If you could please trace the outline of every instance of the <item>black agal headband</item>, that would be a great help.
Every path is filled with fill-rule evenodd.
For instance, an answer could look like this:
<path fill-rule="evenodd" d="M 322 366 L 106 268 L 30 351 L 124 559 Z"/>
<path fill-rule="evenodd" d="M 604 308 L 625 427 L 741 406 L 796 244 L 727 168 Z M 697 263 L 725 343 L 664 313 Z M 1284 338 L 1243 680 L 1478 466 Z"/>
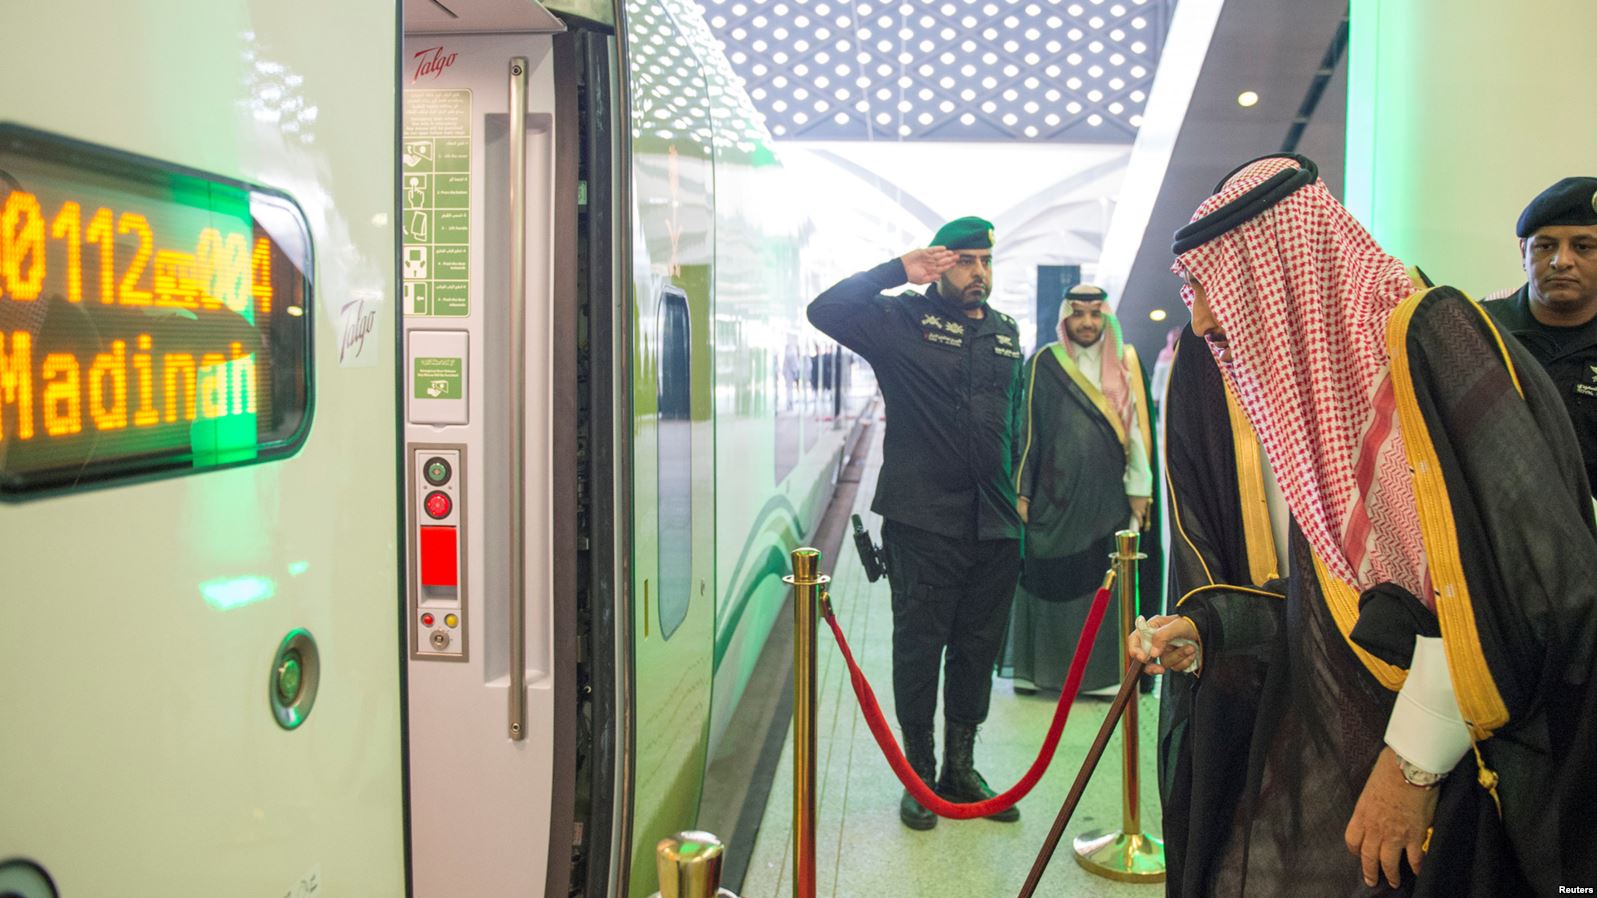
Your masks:
<path fill-rule="evenodd" d="M 1302 187 L 1314 183 L 1318 176 L 1318 169 L 1313 161 L 1299 154 L 1273 153 L 1257 157 L 1239 165 L 1220 179 L 1213 192 L 1218 195 L 1232 177 L 1248 166 L 1267 159 L 1280 158 L 1295 161 L 1301 167 L 1277 172 L 1260 184 L 1208 215 L 1189 223 L 1176 231 L 1173 237 L 1172 252 L 1179 255 L 1204 244 L 1252 219 Z"/>

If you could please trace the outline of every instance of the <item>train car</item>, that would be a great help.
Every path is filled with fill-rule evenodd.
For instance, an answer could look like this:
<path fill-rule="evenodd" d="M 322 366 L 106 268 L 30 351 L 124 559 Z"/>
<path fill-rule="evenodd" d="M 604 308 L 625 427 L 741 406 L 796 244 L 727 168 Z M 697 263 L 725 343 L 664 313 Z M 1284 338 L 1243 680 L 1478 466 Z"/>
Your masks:
<path fill-rule="evenodd" d="M 787 553 L 810 533 L 829 495 L 843 440 L 832 397 L 784 378 L 784 355 L 804 340 L 807 219 L 759 121 L 691 3 L 494 0 L 115 4 L 72 0 L 0 11 L 16 72 L 0 96 L 0 530 L 6 541 L 0 744 L 0 893 L 24 895 L 648 895 L 657 839 L 695 824 L 708 758 L 736 708 L 783 600 Z"/>
<path fill-rule="evenodd" d="M 7 4 L 0 14 L 9 59 L 0 102 L 0 588 L 11 626 L 0 641 L 0 895 L 401 895 L 405 890 L 396 445 L 394 148 L 398 9 L 386 0 L 125 4 L 71 0 L 50 4 Z"/>

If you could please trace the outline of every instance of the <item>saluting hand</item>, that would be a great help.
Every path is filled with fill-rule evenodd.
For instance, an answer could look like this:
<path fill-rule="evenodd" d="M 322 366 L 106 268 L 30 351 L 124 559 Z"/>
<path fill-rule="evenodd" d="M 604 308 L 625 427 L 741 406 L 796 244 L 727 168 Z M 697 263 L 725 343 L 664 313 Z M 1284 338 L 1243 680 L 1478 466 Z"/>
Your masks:
<path fill-rule="evenodd" d="M 917 285 L 929 284 L 939 279 L 941 275 L 952 268 L 957 260 L 957 253 L 940 246 L 934 246 L 910 251 L 902 256 L 901 260 L 905 268 L 908 282 Z"/>

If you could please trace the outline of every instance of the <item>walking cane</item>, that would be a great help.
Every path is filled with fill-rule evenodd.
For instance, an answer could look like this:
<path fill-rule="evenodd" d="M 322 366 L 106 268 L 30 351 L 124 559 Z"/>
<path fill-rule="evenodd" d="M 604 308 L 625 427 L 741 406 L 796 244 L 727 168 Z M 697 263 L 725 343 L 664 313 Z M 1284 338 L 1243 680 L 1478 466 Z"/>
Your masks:
<path fill-rule="evenodd" d="M 1145 662 L 1133 661 L 1128 667 L 1121 686 L 1073 784 L 1019 894 L 1019 898 L 1032 898 L 1046 867 L 1051 859 L 1118 722 L 1135 696 Z"/>

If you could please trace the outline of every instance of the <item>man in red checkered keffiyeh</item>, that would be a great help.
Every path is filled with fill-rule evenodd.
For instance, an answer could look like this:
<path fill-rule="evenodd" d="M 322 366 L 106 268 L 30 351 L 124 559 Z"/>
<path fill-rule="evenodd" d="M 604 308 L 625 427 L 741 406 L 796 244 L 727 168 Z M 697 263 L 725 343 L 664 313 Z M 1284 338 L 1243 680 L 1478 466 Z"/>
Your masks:
<path fill-rule="evenodd" d="M 1249 894 L 1350 895 L 1384 882 L 1396 895 L 1482 895 L 1550 893 L 1561 883 L 1597 881 L 1597 856 L 1585 824 L 1596 782 L 1597 728 L 1597 535 L 1581 458 L 1556 391 L 1518 342 L 1504 340 L 1472 300 L 1452 288 L 1421 285 L 1329 193 L 1310 161 L 1292 155 L 1250 161 L 1226 177 L 1175 238 L 1176 264 L 1197 336 L 1207 341 L 1224 383 L 1172 373 L 1169 403 L 1186 402 L 1185 431 L 1171 424 L 1172 581 L 1179 590 L 1178 615 L 1158 617 L 1128 639 L 1132 656 L 1153 662 L 1150 671 L 1193 671 L 1199 641 L 1203 689 L 1168 692 L 1160 738 L 1171 895 Z M 1267 503 L 1271 527 L 1289 512 L 1291 526 L 1279 579 L 1262 585 L 1244 578 L 1233 550 Z M 1272 477 L 1249 489 L 1247 451 L 1256 435 Z M 1228 392 L 1246 421 L 1210 426 L 1226 420 Z M 1195 815 L 1228 821 L 1220 828 L 1180 822 Z M 1284 509 L 1267 501 L 1273 479 Z"/>
<path fill-rule="evenodd" d="M 1386 345 L 1387 319 L 1416 288 L 1402 262 L 1385 253 L 1317 178 L 1257 217 L 1179 256 L 1172 270 L 1200 284 L 1232 358 L 1222 365 L 1228 381 L 1259 435 L 1291 511 L 1319 558 L 1341 579 L 1362 589 L 1393 581 L 1423 599 L 1424 555 L 1400 430 L 1396 424 Z M 1246 166 L 1198 208 L 1193 220 L 1203 219 L 1297 162 L 1274 156 Z M 1190 307 L 1195 293 L 1187 285 L 1182 294 Z"/>

